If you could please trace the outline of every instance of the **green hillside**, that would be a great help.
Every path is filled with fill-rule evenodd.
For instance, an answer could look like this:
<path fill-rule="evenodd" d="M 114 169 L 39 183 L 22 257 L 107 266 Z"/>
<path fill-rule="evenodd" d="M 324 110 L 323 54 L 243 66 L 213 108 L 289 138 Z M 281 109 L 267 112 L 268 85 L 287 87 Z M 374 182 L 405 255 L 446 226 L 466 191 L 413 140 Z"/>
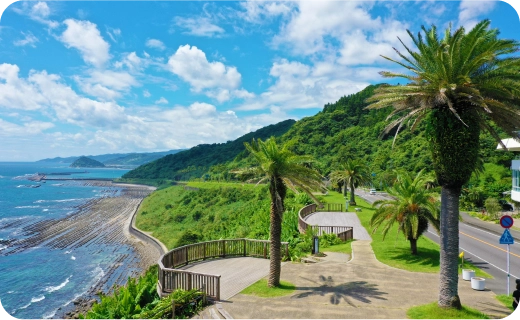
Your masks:
<path fill-rule="evenodd" d="M 157 160 L 139 167 L 123 175 L 122 179 L 159 179 L 188 180 L 195 177 L 200 177 L 207 172 L 210 166 L 227 162 L 232 160 L 241 152 L 245 149 L 243 143 L 248 142 L 255 138 L 267 139 L 271 136 L 280 136 L 288 131 L 295 122 L 294 120 L 286 120 L 277 124 L 267 126 L 256 131 L 247 134 L 233 141 L 217 144 L 204 144 L 198 145 L 190 149 L 171 155 L 166 156 Z"/>
<path fill-rule="evenodd" d="M 81 156 L 81 157 L 74 161 L 70 166 L 71 167 L 84 168 L 102 168 L 106 166 L 102 163 L 93 159 L 83 156 Z"/>

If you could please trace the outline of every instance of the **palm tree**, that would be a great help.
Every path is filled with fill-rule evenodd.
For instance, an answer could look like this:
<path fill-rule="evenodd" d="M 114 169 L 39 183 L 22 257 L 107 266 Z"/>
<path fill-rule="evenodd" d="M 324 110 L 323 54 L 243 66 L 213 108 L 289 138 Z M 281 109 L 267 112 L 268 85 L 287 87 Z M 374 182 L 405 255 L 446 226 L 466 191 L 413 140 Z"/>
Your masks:
<path fill-rule="evenodd" d="M 287 187 L 297 193 L 299 188 L 309 195 L 319 205 L 319 201 L 312 195 L 311 190 L 322 189 L 322 176 L 315 170 L 306 165 L 313 161 L 311 157 L 297 155 L 288 150 L 287 145 L 280 147 L 276 144 L 276 138 L 272 137 L 265 141 L 252 139 L 251 144 L 244 143 L 245 147 L 251 154 L 258 164 L 258 166 L 244 170 L 234 171 L 238 174 L 255 172 L 263 177 L 257 182 L 269 181 L 269 190 L 271 199 L 270 214 L 270 270 L 268 282 L 269 287 L 279 286 L 280 282 L 281 264 L 281 234 L 283 213 L 285 212 L 284 203 Z"/>
<path fill-rule="evenodd" d="M 383 226 L 382 232 L 383 236 L 383 241 L 388 232 L 395 223 L 398 223 L 398 231 L 403 233 L 410 242 L 412 255 L 417 255 L 417 239 L 427 230 L 429 221 L 438 232 L 441 224 L 438 219 L 439 215 L 439 202 L 432 191 L 426 187 L 431 181 L 431 177 L 425 176 L 421 170 L 413 179 L 409 173 L 401 173 L 397 175 L 397 181 L 393 186 L 385 189 L 392 198 L 392 200 L 379 200 L 374 202 L 373 206 L 378 207 L 371 219 L 370 224 L 373 229 L 373 234 L 381 226 Z"/>
<path fill-rule="evenodd" d="M 397 125 L 397 134 L 405 122 L 413 119 L 412 130 L 422 118 L 427 122 L 425 133 L 428 140 L 437 180 L 441 188 L 440 280 L 438 305 L 442 307 L 461 307 L 458 291 L 458 273 L 459 227 L 459 198 L 462 186 L 468 181 L 478 162 L 479 136 L 481 129 L 487 130 L 501 143 L 497 133 L 491 128 L 491 121 L 513 137 L 519 136 L 514 132 L 520 127 L 519 97 L 520 93 L 520 58 L 509 55 L 519 50 L 519 42 L 512 40 L 498 39 L 499 30 L 489 29 L 490 21 L 484 20 L 468 32 L 462 27 L 453 32 L 449 27 L 441 40 L 438 36 L 436 27 L 422 28 L 424 35 L 419 33 L 417 37 L 408 32 L 418 51 L 414 51 L 403 44 L 409 56 L 396 52 L 403 59 L 399 61 L 384 57 L 407 69 L 407 74 L 388 72 L 381 72 L 383 76 L 392 78 L 399 77 L 409 81 L 406 85 L 381 86 L 369 100 L 372 104 L 366 108 L 383 108 L 393 104 L 393 110 L 389 117 L 394 119 L 385 130 L 386 134 Z"/>
<path fill-rule="evenodd" d="M 330 175 L 330 180 L 334 182 L 342 181 L 344 185 L 344 196 L 347 185 L 350 189 L 350 199 L 349 204 L 356 205 L 355 198 L 355 188 L 356 188 L 362 185 L 366 185 L 370 184 L 371 180 L 370 170 L 367 165 L 358 159 L 349 159 L 344 162 L 340 164 L 340 169 L 333 171 Z"/>

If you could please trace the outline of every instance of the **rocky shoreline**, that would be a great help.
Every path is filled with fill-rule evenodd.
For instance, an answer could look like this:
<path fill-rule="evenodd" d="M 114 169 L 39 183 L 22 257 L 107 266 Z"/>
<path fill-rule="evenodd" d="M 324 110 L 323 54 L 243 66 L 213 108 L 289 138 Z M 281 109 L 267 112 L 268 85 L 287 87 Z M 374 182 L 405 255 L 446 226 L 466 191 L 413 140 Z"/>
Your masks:
<path fill-rule="evenodd" d="M 107 270 L 103 270 L 104 274 L 99 281 L 86 292 L 68 304 L 58 309 L 52 318 L 78 319 L 80 314 L 85 314 L 98 299 L 97 295 L 101 292 L 106 294 L 110 292 L 114 285 L 124 285 L 129 277 L 137 277 L 150 266 L 157 263 L 159 256 L 163 253 L 160 246 L 145 235 L 132 230 L 132 221 L 142 200 L 156 188 L 140 185 L 115 184 L 110 181 L 92 180 L 88 181 L 75 181 L 83 185 L 104 187 L 105 196 L 90 200 L 76 208 L 74 213 L 62 219 L 56 220 L 46 220 L 37 222 L 23 228 L 30 234 L 27 238 L 12 244 L 11 253 L 17 253 L 41 245 L 57 249 L 72 249 L 82 246 L 95 247 L 97 252 L 101 246 L 109 244 L 113 247 L 125 246 L 134 249 L 126 254 L 114 253 L 114 262 Z M 93 250 L 91 254 L 97 254 Z"/>

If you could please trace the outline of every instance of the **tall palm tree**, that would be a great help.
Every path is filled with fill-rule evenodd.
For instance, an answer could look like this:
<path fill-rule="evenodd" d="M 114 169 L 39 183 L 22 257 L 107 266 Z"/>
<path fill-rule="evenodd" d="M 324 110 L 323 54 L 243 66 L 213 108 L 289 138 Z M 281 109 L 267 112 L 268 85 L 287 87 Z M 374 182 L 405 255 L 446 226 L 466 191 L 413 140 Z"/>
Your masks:
<path fill-rule="evenodd" d="M 287 188 L 291 189 L 297 193 L 299 189 L 308 194 L 318 205 L 319 201 L 313 196 L 311 191 L 323 188 L 322 177 L 317 170 L 310 168 L 307 164 L 313 161 L 311 157 L 297 155 L 288 150 L 286 145 L 278 147 L 275 138 L 272 137 L 265 141 L 253 139 L 251 143 L 244 143 L 245 147 L 251 154 L 259 166 L 248 169 L 235 172 L 240 173 L 244 173 L 253 171 L 262 176 L 258 183 L 269 180 L 269 190 L 271 199 L 270 214 L 270 270 L 268 282 L 269 287 L 279 286 L 280 282 L 281 264 L 281 235 L 283 214 L 285 210 L 284 204 Z"/>
<path fill-rule="evenodd" d="M 335 171 L 331 172 L 330 176 L 330 180 L 334 182 L 342 181 L 344 184 L 344 193 L 347 186 L 350 188 L 350 199 L 349 204 L 356 205 L 355 198 L 355 188 L 356 188 L 362 185 L 368 185 L 371 181 L 371 177 L 369 167 L 365 163 L 358 159 L 349 159 L 344 162 L 340 164 L 340 169 Z"/>
<path fill-rule="evenodd" d="M 410 243 L 412 255 L 417 255 L 417 239 L 428 229 L 429 221 L 438 232 L 440 228 L 439 214 L 440 208 L 439 201 L 435 198 L 435 194 L 427 187 L 431 181 L 431 177 L 425 176 L 421 170 L 413 179 L 408 172 L 399 173 L 397 176 L 397 182 L 391 187 L 386 188 L 387 193 L 394 198 L 391 200 L 377 200 L 372 206 L 378 207 L 371 219 L 370 224 L 375 233 L 379 227 L 383 226 L 382 233 L 384 238 L 395 222 L 398 223 L 398 231 L 402 232 Z"/>
<path fill-rule="evenodd" d="M 424 35 L 419 33 L 417 37 L 408 31 L 418 51 L 414 51 L 403 44 L 408 55 L 397 53 L 402 60 L 399 61 L 384 57 L 407 69 L 407 73 L 382 72 L 383 76 L 392 78 L 397 77 L 410 81 L 406 85 L 383 86 L 376 90 L 376 94 L 368 100 L 371 104 L 366 108 L 383 108 L 393 104 L 394 111 L 389 116 L 394 119 L 385 130 L 386 134 L 397 125 L 397 133 L 408 120 L 414 120 L 411 124 L 412 130 L 421 119 L 427 120 L 426 133 L 438 182 L 441 187 L 440 283 L 438 304 L 442 307 L 461 307 L 458 291 L 458 260 L 459 240 L 458 236 L 459 198 L 462 186 L 468 181 L 478 162 L 479 136 L 481 129 L 487 130 L 501 143 L 497 133 L 490 127 L 492 122 L 514 137 L 518 136 L 515 132 L 520 126 L 520 58 L 510 55 L 518 51 L 519 45 L 518 41 L 498 39 L 499 30 L 489 28 L 490 21 L 484 20 L 468 32 L 462 27 L 453 32 L 449 27 L 440 40 L 435 25 L 428 29 L 422 28 Z"/>

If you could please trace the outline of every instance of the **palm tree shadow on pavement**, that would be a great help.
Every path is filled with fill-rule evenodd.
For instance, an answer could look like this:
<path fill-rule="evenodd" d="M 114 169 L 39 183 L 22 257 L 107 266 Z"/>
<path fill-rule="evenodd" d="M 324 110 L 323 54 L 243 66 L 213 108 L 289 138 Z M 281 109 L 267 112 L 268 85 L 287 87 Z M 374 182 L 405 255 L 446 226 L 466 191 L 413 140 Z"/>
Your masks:
<path fill-rule="evenodd" d="M 312 296 L 325 296 L 330 294 L 330 303 L 336 305 L 340 303 L 343 300 L 352 307 L 356 307 L 352 300 L 356 300 L 363 303 L 371 303 L 371 299 L 388 300 L 382 296 L 388 294 L 385 292 L 379 291 L 376 284 L 371 284 L 365 281 L 356 281 L 348 282 L 336 285 L 332 277 L 330 276 L 326 277 L 320 274 L 319 278 L 319 282 L 306 278 L 302 278 L 309 281 L 314 282 L 320 286 L 313 287 L 298 287 L 295 289 L 305 291 L 304 292 L 291 296 L 292 299 L 300 299 Z"/>

